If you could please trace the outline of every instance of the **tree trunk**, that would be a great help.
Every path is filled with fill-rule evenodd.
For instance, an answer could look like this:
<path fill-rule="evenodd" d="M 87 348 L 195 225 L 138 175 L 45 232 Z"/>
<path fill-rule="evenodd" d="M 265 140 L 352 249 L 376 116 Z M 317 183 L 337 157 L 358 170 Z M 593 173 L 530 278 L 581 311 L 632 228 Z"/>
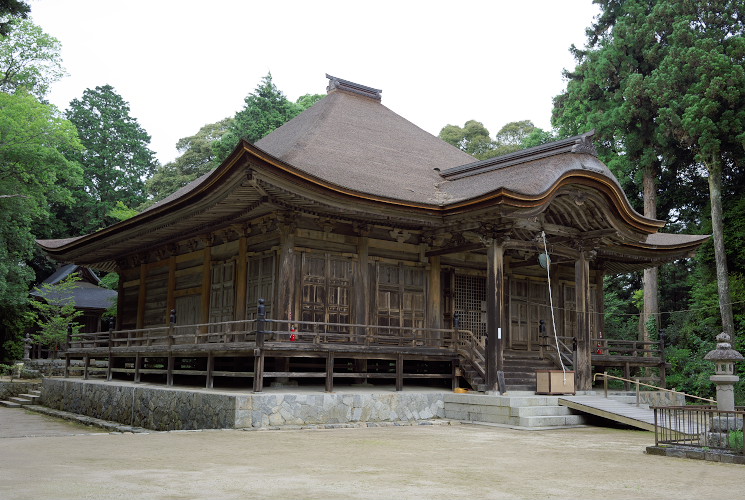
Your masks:
<path fill-rule="evenodd" d="M 655 318 L 654 326 L 659 329 L 658 318 L 659 313 L 658 288 L 658 267 L 648 269 L 644 269 L 643 280 L 643 299 L 644 297 L 641 329 L 642 333 L 642 341 L 647 343 L 650 339 L 650 319 Z M 644 168 L 643 187 L 644 211 L 644 216 L 649 218 L 656 219 L 657 214 L 656 173 L 659 169 L 653 167 Z"/>
<path fill-rule="evenodd" d="M 712 225 L 718 289 L 723 331 L 729 335 L 734 341 L 734 325 L 732 307 L 729 288 L 728 270 L 723 235 L 723 214 L 721 198 L 722 166 L 716 161 L 707 166 L 709 175 L 708 179 L 710 195 Z"/>

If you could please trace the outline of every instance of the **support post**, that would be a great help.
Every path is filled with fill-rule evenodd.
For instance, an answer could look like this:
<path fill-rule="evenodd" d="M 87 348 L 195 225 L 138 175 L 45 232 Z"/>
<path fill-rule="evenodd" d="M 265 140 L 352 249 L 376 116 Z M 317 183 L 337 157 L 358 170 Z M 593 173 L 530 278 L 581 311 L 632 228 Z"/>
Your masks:
<path fill-rule="evenodd" d="M 253 392 L 262 392 L 263 388 L 264 359 L 264 354 L 263 349 L 258 348 L 254 350 L 254 371 Z"/>
<path fill-rule="evenodd" d="M 486 285 L 487 297 L 486 311 L 487 320 L 486 364 L 487 378 L 486 383 L 488 391 L 498 391 L 502 393 L 506 391 L 503 381 L 503 347 L 505 298 L 504 289 L 504 247 L 492 238 L 487 249 L 487 281 Z"/>
<path fill-rule="evenodd" d="M 295 276 L 295 246 L 294 224 L 279 224 L 280 240 L 280 254 L 278 288 L 278 301 L 275 318 L 280 319 L 289 320 L 293 317 L 292 314 L 294 307 L 296 281 Z"/>
<path fill-rule="evenodd" d="M 135 354 L 134 378 L 134 382 L 136 383 L 140 383 L 141 379 L 141 371 L 140 373 L 142 362 L 142 357 L 140 353 L 139 352 Z"/>
<path fill-rule="evenodd" d="M 586 251 L 580 251 L 579 257 L 575 264 L 575 298 L 577 321 L 577 337 L 578 341 L 577 364 L 575 368 L 577 380 L 577 390 L 586 391 L 590 390 L 592 386 L 591 351 L 591 339 L 590 324 L 588 315 L 589 293 L 589 262 Z"/>
<path fill-rule="evenodd" d="M 329 393 L 333 391 L 333 373 L 334 359 L 333 352 L 329 351 L 327 354 L 326 363 L 326 376 L 325 391 Z"/>
<path fill-rule="evenodd" d="M 90 360 L 89 356 L 84 356 L 83 378 L 84 380 L 88 380 L 89 376 L 89 368 Z"/>
<path fill-rule="evenodd" d="M 206 378 L 206 389 L 213 389 L 213 381 L 214 359 L 214 352 L 209 352 L 207 357 Z"/>
<path fill-rule="evenodd" d="M 402 354 L 398 354 L 396 360 L 396 374 L 395 391 L 403 391 L 403 376 L 404 362 Z"/>
<path fill-rule="evenodd" d="M 167 368 L 167 380 L 166 382 L 168 386 L 172 386 L 173 384 L 173 374 L 175 363 L 175 358 L 173 354 L 169 353 L 168 357 Z"/>

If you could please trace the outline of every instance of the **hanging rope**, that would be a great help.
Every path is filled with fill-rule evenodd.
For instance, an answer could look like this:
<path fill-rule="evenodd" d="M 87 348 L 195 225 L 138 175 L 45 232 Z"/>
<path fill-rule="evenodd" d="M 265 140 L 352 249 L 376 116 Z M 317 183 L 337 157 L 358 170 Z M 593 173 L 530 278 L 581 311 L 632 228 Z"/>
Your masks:
<path fill-rule="evenodd" d="M 544 253 L 546 256 L 546 266 L 550 305 L 552 324 L 557 353 L 564 377 L 564 382 L 566 385 L 566 368 L 563 361 L 559 347 L 555 318 L 554 311 L 554 305 L 553 303 L 550 270 L 550 260 L 548 252 L 545 231 L 541 231 L 544 248 Z"/>

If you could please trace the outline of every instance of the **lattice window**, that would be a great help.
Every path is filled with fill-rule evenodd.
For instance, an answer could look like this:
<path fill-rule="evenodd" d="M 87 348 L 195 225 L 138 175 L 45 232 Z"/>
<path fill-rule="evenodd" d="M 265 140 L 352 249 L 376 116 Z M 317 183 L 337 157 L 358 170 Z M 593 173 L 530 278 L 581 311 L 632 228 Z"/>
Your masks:
<path fill-rule="evenodd" d="M 485 339 L 487 333 L 486 316 L 486 280 L 484 276 L 461 275 L 456 274 L 454 278 L 455 282 L 454 287 L 454 313 L 458 313 L 460 317 L 460 328 L 471 331 L 478 339 Z"/>

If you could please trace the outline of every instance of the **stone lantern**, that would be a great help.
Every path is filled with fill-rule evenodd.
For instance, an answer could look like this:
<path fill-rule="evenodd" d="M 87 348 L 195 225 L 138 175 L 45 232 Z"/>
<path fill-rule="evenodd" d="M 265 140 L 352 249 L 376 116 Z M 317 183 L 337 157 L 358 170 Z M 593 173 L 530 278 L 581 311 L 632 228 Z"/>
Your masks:
<path fill-rule="evenodd" d="M 716 370 L 715 375 L 711 376 L 710 380 L 716 383 L 716 390 L 717 408 L 721 411 L 734 411 L 734 384 L 739 380 L 738 376 L 734 374 L 734 363 L 743 359 L 742 354 L 731 348 L 730 340 L 730 336 L 724 332 L 716 336 L 717 342 L 717 348 L 706 354 L 704 358 L 706 360 L 713 361 L 716 365 Z"/>

